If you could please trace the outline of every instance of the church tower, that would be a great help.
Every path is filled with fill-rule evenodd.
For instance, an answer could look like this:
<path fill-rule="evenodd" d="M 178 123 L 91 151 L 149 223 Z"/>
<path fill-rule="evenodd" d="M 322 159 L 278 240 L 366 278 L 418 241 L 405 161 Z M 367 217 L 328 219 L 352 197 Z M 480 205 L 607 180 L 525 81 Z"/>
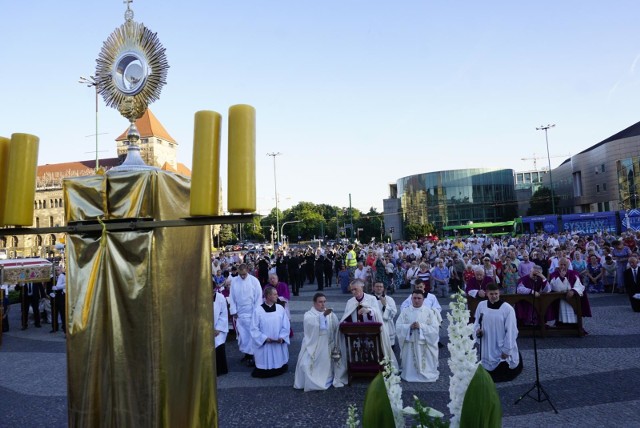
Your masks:
<path fill-rule="evenodd" d="M 172 138 L 150 109 L 147 109 L 144 115 L 135 122 L 137 128 L 140 134 L 140 141 L 139 143 L 141 156 L 147 165 L 165 169 L 168 164 L 172 170 L 178 171 L 178 166 L 176 153 L 178 143 Z M 116 140 L 118 157 L 122 161 L 126 158 L 127 150 L 127 137 L 128 127 Z"/>

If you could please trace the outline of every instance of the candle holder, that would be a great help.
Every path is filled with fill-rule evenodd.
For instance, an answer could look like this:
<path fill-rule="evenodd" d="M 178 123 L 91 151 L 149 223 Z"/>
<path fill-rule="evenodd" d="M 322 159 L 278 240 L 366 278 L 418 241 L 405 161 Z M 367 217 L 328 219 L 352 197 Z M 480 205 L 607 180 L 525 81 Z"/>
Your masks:
<path fill-rule="evenodd" d="M 166 77 L 169 66 L 165 54 L 165 49 L 160 42 L 156 34 L 142 24 L 133 20 L 134 15 L 128 1 L 124 24 L 114 30 L 104 43 L 98 58 L 95 77 L 98 93 L 101 94 L 107 106 L 117 109 L 130 123 L 127 135 L 127 156 L 123 164 L 109 171 L 127 171 L 155 169 L 155 167 L 146 165 L 140 154 L 139 140 L 140 134 L 135 124 L 136 120 L 143 116 L 149 105 L 158 99 L 162 88 L 166 83 Z"/>

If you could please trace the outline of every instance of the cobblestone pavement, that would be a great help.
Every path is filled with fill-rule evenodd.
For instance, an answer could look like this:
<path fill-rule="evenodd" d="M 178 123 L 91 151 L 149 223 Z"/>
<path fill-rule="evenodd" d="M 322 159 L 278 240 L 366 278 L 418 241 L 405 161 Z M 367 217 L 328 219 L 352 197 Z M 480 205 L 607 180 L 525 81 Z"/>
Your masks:
<path fill-rule="evenodd" d="M 533 343 L 531 338 L 519 338 L 519 344 L 525 367 L 523 372 L 514 382 L 497 385 L 502 402 L 504 427 L 640 427 L 640 314 L 632 312 L 626 296 L 618 295 L 590 295 L 594 317 L 585 321 L 585 328 L 590 334 L 583 338 L 570 337 L 537 339 L 541 383 L 560 413 L 554 414 L 548 401 L 540 403 L 526 396 L 517 406 L 513 403 L 535 383 Z M 300 347 L 303 315 L 310 306 L 316 286 L 306 285 L 291 303 L 292 323 L 295 334 L 290 347 L 289 372 L 277 378 L 256 380 L 250 377 L 250 369 L 240 364 L 241 355 L 234 340 L 226 343 L 230 373 L 218 379 L 219 420 L 221 428 L 262 426 L 283 427 L 344 427 L 348 403 L 354 403 L 361 409 L 367 381 L 356 381 L 351 387 L 306 393 L 292 389 L 295 366 Z M 66 376 L 66 348 L 62 333 L 49 334 L 49 325 L 20 331 L 19 307 L 14 306 L 10 312 L 12 330 L 4 334 L 0 352 L 0 427 L 63 427 L 67 425 Z M 447 363 L 448 351 L 444 347 L 440 353 L 440 379 L 431 384 L 403 383 L 405 406 L 414 394 L 431 406 L 447 414 L 449 374 Z M 335 287 L 325 289 L 331 307 L 340 315 L 349 296 L 341 294 Z M 398 304 L 409 294 L 402 289 L 393 296 Z M 441 330 L 442 342 L 446 342 L 446 321 Z M 449 299 L 440 299 L 444 309 Z"/>

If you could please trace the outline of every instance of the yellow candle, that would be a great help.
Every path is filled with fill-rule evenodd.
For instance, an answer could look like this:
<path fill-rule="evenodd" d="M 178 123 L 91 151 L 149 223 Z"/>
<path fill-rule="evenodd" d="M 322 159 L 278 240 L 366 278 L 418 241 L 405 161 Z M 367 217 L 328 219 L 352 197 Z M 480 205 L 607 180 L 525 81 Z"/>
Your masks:
<path fill-rule="evenodd" d="M 228 211 L 234 213 L 251 213 L 256 211 L 255 150 L 256 136 L 255 127 L 255 109 L 248 105 L 232 105 L 229 110 L 228 149 Z"/>
<path fill-rule="evenodd" d="M 9 149 L 7 187 L 4 222 L 8 225 L 31 226 L 33 222 L 33 217 L 38 154 L 39 138 L 33 135 L 21 133 L 14 133 L 11 137 Z"/>
<path fill-rule="evenodd" d="M 4 217 L 4 209 L 6 205 L 5 198 L 6 198 L 7 184 L 8 162 L 10 139 L 4 137 L 0 137 L 0 226 L 5 226 Z"/>
<path fill-rule="evenodd" d="M 199 111 L 195 113 L 194 134 L 190 202 L 190 216 L 204 215 L 211 216 L 219 214 L 219 187 L 220 165 L 220 141 L 221 115 L 213 111 Z"/>

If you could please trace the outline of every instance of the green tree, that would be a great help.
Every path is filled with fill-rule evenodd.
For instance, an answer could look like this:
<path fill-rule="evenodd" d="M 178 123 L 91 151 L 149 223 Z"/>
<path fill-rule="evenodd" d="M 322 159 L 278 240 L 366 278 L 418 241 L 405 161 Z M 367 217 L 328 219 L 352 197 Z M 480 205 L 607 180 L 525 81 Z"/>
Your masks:
<path fill-rule="evenodd" d="M 234 232 L 232 225 L 226 224 L 222 225 L 219 234 L 220 240 L 220 244 L 223 245 L 231 244 L 236 242 L 238 238 Z"/>
<path fill-rule="evenodd" d="M 405 239 L 410 240 L 415 240 L 431 234 L 435 233 L 435 228 L 433 224 L 429 223 L 424 224 L 414 223 L 410 223 L 405 226 L 404 230 L 405 234 Z"/>
<path fill-rule="evenodd" d="M 527 211 L 527 216 L 548 214 L 552 212 L 551 208 L 552 207 L 551 200 L 551 192 L 549 188 L 545 187 L 540 187 L 532 196 L 530 200 L 530 205 Z M 554 202 L 557 207 L 560 199 L 557 195 L 554 195 Z"/>

